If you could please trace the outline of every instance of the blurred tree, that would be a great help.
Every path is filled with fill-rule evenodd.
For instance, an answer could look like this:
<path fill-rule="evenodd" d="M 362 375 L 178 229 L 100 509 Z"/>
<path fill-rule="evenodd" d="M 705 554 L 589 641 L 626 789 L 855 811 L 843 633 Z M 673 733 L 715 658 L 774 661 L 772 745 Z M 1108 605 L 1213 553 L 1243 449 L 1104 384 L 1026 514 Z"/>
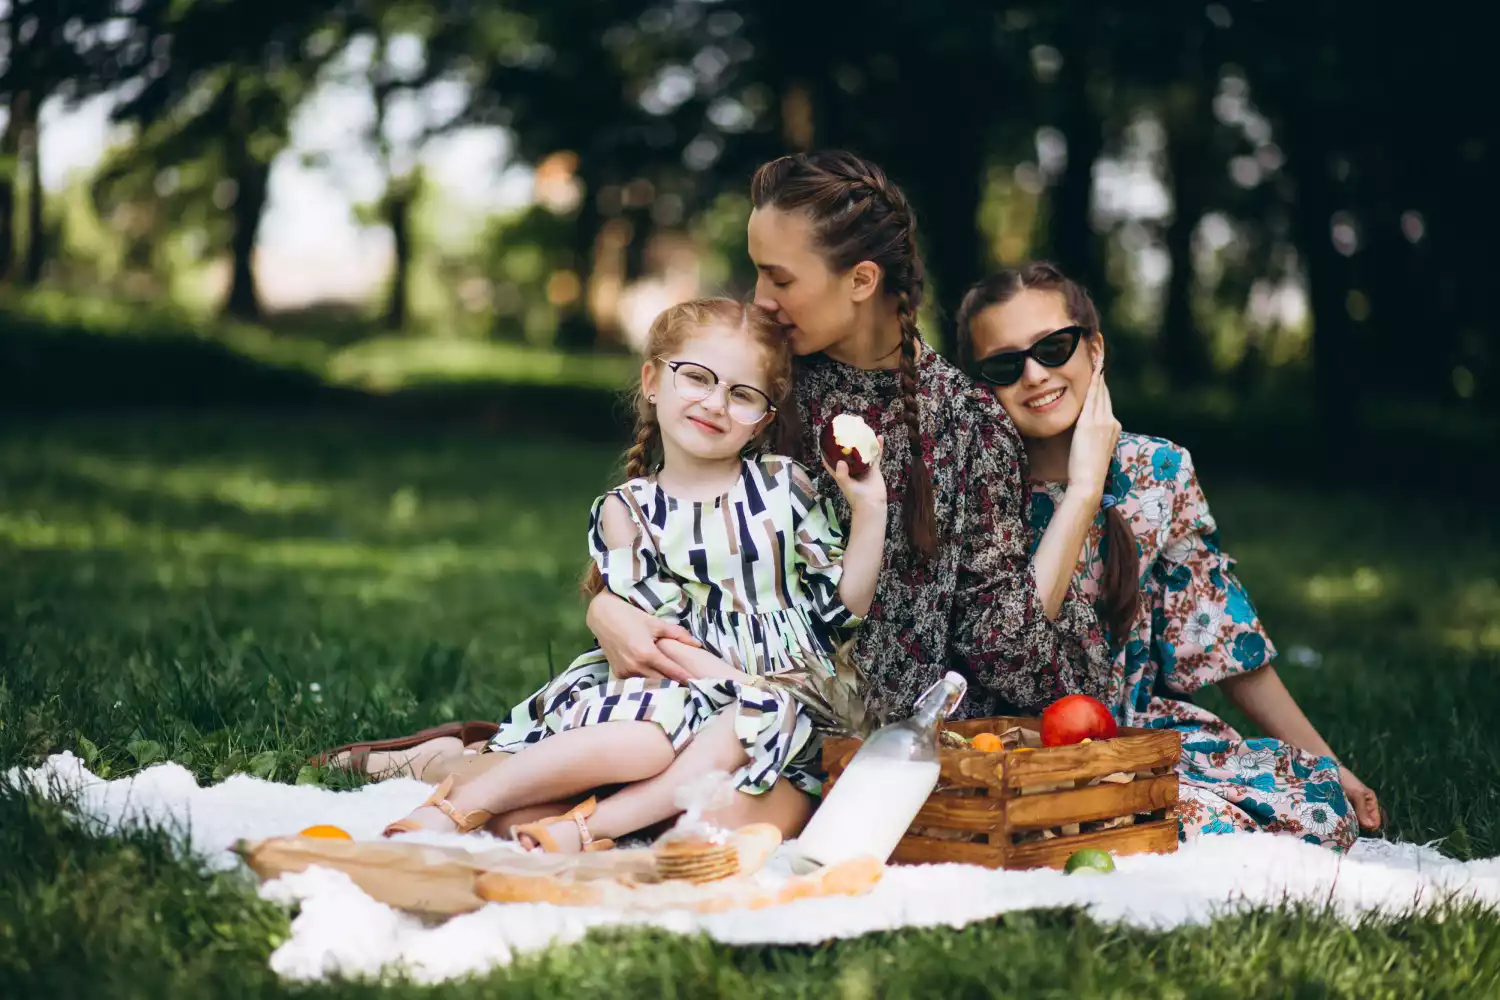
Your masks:
<path fill-rule="evenodd" d="M 262 312 L 253 266 L 256 236 L 268 197 L 272 162 L 288 145 L 292 113 L 311 90 L 321 70 L 339 48 L 346 31 L 347 10 L 331 0 L 142 0 L 135 19 L 153 41 L 133 59 L 123 60 L 116 72 L 127 93 L 114 112 L 117 120 L 137 123 L 140 139 L 99 180 L 104 191 L 121 184 L 137 193 L 162 184 L 182 208 L 191 205 L 201 230 L 204 254 L 228 248 L 232 275 L 223 311 L 239 319 L 258 320 Z"/>
<path fill-rule="evenodd" d="M 1040 256 L 1048 257 L 1091 290 L 1102 318 L 1111 315 L 1112 289 L 1105 266 L 1105 233 L 1096 229 L 1094 205 L 1095 168 L 1104 153 L 1115 97 L 1116 52 L 1122 32 L 1131 29 L 1131 19 L 1115 4 L 1072 0 L 1039 10 L 1030 56 L 1038 86 L 1036 104 L 1062 135 L 1066 157 L 1059 175 L 1050 180 L 1045 233 L 1040 234 Z"/>
<path fill-rule="evenodd" d="M 598 330 L 586 306 L 598 238 L 608 218 L 630 216 L 629 244 L 641 249 L 660 220 L 675 225 L 695 207 L 692 171 L 710 168 L 720 153 L 716 138 L 704 134 L 704 119 L 732 55 L 705 42 L 700 28 L 712 35 L 713 13 L 696 0 L 659 4 L 636 0 L 604 5 L 587 0 L 526 0 L 498 8 L 468 0 L 453 0 L 447 10 L 471 41 L 476 84 L 467 120 L 504 125 L 514 136 L 517 157 L 540 167 L 539 182 L 550 189 L 543 201 L 572 220 L 571 261 L 551 284 L 553 303 L 559 311 L 558 343 L 569 349 L 594 345 Z"/>
<path fill-rule="evenodd" d="M 127 21 L 114 16 L 118 3 L 107 0 L 0 0 L 0 98 L 9 110 L 0 141 L 0 279 L 15 278 L 26 285 L 38 282 L 45 263 L 47 240 L 44 218 L 39 122 L 43 106 L 56 97 L 71 106 L 99 92 L 105 84 L 104 65 L 114 51 L 140 46 L 140 40 Z M 18 181 L 24 168 L 27 197 L 27 244 L 16 271 L 16 218 Z"/>
<path fill-rule="evenodd" d="M 393 255 L 392 270 L 382 323 L 390 330 L 404 329 L 410 318 L 410 289 L 414 242 L 412 214 L 424 187 L 420 156 L 429 140 L 454 128 L 462 121 L 465 84 L 454 65 L 463 50 L 455 51 L 452 43 L 462 36 L 451 27 L 441 5 L 419 0 L 358 0 L 349 6 L 346 30 L 349 38 L 338 69 L 330 68 L 324 79 L 368 88 L 373 110 L 363 142 L 355 149 L 322 149 L 309 158 L 326 166 L 340 165 L 350 156 L 372 155 L 384 185 L 378 201 L 368 209 L 368 220 L 386 226 L 391 235 Z M 445 85 L 458 94 L 458 100 L 443 100 L 439 89 Z"/>

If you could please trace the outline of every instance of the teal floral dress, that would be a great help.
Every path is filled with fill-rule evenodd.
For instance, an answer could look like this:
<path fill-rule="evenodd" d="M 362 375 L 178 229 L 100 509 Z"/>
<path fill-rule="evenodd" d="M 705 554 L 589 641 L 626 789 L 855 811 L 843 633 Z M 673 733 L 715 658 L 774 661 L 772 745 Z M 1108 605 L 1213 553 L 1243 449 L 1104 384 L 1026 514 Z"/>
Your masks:
<path fill-rule="evenodd" d="M 1087 537 L 1074 587 L 1087 599 L 1097 600 L 1107 544 L 1104 510 L 1117 505 L 1135 533 L 1141 571 L 1142 602 L 1134 624 L 1122 643 L 1112 636 L 1113 673 L 1109 703 L 1122 725 L 1176 729 L 1182 734 L 1180 805 L 1182 837 L 1255 830 L 1284 833 L 1342 852 L 1357 839 L 1357 821 L 1340 784 L 1339 766 L 1331 757 L 1318 757 L 1275 739 L 1244 739 L 1222 720 L 1192 702 L 1192 694 L 1205 686 L 1270 663 L 1276 653 L 1246 592 L 1234 574 L 1234 561 L 1220 549 L 1218 532 L 1186 450 L 1164 439 L 1122 433 L 1101 511 Z M 1066 488 L 1060 483 L 1034 483 L 1030 511 L 1036 545 Z"/>

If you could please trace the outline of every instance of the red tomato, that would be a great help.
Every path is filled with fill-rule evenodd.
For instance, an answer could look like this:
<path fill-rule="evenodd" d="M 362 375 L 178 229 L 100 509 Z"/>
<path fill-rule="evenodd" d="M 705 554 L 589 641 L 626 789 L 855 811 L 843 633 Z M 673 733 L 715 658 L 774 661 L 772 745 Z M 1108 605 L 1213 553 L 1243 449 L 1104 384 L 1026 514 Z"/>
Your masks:
<path fill-rule="evenodd" d="M 1098 740 L 1114 738 L 1119 731 L 1116 721 L 1105 705 L 1096 699 L 1082 694 L 1072 694 L 1059 699 L 1045 709 L 1041 718 L 1041 739 L 1044 746 L 1075 745 L 1086 739 Z"/>

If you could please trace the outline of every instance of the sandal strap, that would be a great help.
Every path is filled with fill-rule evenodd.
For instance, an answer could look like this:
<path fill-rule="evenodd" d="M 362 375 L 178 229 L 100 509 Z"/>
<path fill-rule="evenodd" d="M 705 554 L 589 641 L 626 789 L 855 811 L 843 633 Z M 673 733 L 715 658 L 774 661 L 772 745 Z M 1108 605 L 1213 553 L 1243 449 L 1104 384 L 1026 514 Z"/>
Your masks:
<path fill-rule="evenodd" d="M 468 833 L 484 825 L 493 815 L 487 811 L 478 809 L 465 812 L 458 809 L 447 797 L 451 793 L 455 780 L 450 774 L 436 789 L 424 804 L 438 809 L 454 823 L 458 833 Z"/>
<path fill-rule="evenodd" d="M 575 813 L 570 815 L 577 828 L 580 840 L 580 846 L 581 850 L 587 851 L 594 839 L 588 827 L 586 819 L 583 815 Z"/>

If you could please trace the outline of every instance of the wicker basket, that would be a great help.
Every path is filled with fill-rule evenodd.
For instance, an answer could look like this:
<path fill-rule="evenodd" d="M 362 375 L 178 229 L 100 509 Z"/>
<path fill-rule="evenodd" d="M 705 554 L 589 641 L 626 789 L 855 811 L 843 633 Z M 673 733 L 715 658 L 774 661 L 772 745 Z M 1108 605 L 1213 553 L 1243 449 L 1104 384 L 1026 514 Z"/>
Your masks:
<path fill-rule="evenodd" d="M 1180 735 L 1175 731 L 1121 727 L 1115 739 L 1072 746 L 991 752 L 943 747 L 939 784 L 894 852 L 891 862 L 913 864 L 955 862 L 1010 869 L 1061 867 L 1077 849 L 1096 848 L 1119 854 L 1175 852 L 1178 844 L 1178 779 L 1175 769 L 1181 753 Z M 968 738 L 986 732 L 1000 734 L 1017 727 L 1037 731 L 1038 719 L 1002 717 L 948 723 L 946 728 Z M 824 742 L 823 759 L 833 785 L 861 745 L 858 739 L 830 738 Z"/>

